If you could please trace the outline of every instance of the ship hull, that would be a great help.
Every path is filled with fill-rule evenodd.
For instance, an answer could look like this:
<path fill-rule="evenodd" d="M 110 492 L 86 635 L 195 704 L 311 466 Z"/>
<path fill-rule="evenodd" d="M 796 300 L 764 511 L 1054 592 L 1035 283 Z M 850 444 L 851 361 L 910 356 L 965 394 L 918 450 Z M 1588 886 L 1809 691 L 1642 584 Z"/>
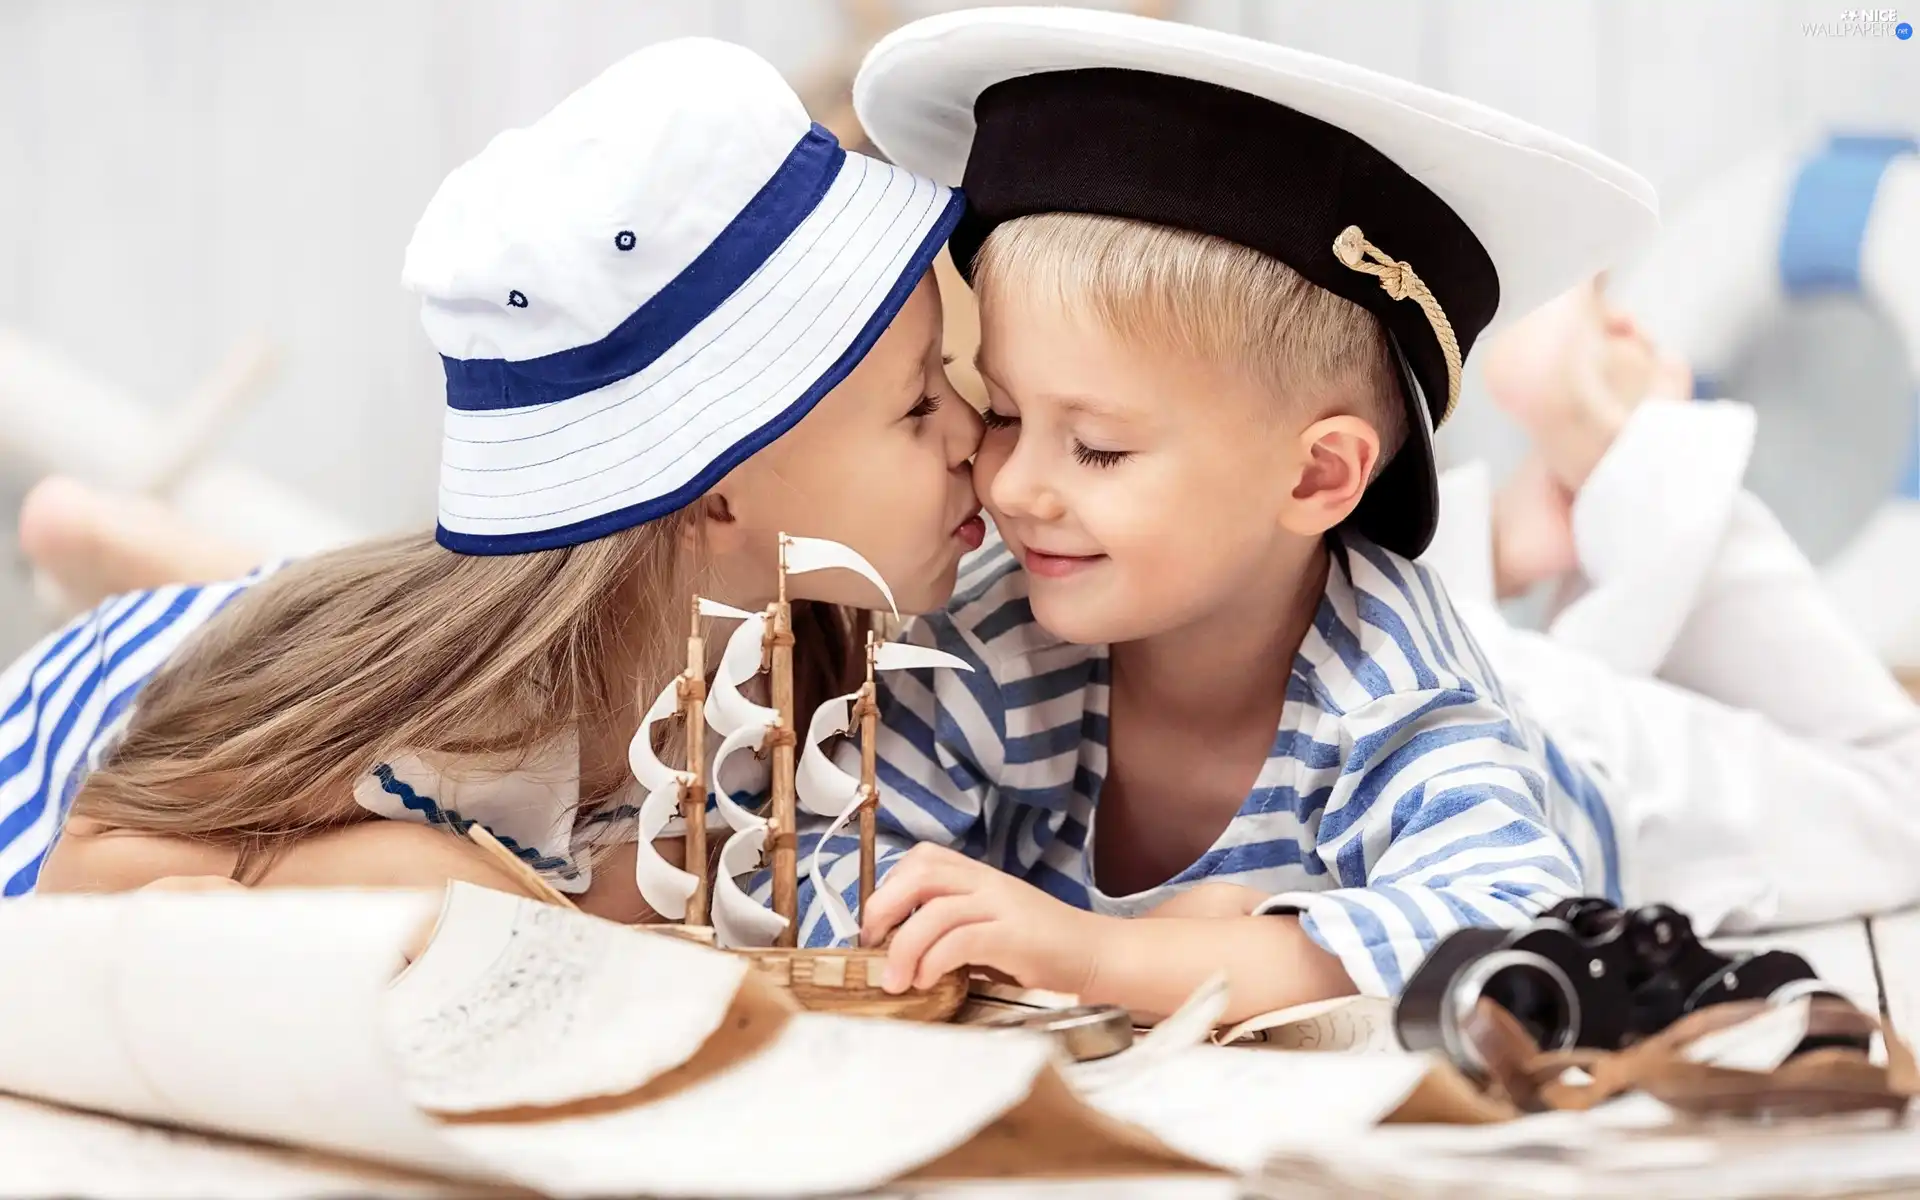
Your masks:
<path fill-rule="evenodd" d="M 886 992 L 880 985 L 887 956 L 885 948 L 734 948 L 723 951 L 746 958 L 762 977 L 788 993 L 804 1009 L 842 1015 L 936 1022 L 950 1021 L 966 1003 L 970 985 L 965 971 L 950 972 L 929 989 L 912 989 L 897 995 Z M 652 925 L 640 928 L 708 946 L 714 946 L 714 930 L 708 926 Z"/>
<path fill-rule="evenodd" d="M 936 1022 L 950 1021 L 966 1001 L 969 986 L 965 971 L 953 971 L 926 989 L 912 989 L 900 994 L 887 993 L 880 985 L 888 952 L 882 948 L 754 948 L 728 951 L 746 957 L 764 978 L 787 991 L 805 1009 L 842 1015 Z"/>

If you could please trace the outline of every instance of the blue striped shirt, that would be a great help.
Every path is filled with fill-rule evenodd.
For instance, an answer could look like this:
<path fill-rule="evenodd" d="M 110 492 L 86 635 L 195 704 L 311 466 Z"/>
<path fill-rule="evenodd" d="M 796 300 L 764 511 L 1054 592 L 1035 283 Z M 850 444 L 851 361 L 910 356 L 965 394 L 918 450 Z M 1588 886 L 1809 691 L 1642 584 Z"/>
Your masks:
<path fill-rule="evenodd" d="M 1519 925 L 1568 894 L 1617 895 L 1616 849 L 1607 808 L 1595 782 L 1514 709 L 1431 571 L 1354 537 L 1335 542 L 1325 595 L 1293 664 L 1280 726 L 1250 794 L 1211 848 L 1174 878 L 1144 893 L 1113 897 L 1099 890 L 1090 861 L 1091 827 L 1107 762 L 1108 648 L 1064 643 L 1036 624 L 1027 600 L 1026 575 L 996 536 L 967 562 L 948 610 L 914 622 L 907 637 L 968 661 L 973 672 L 892 672 L 882 680 L 878 745 L 882 870 L 917 840 L 943 844 L 1002 869 L 1073 905 L 1113 915 L 1136 915 L 1203 881 L 1232 882 L 1271 894 L 1264 911 L 1297 911 L 1309 936 L 1338 957 L 1363 993 L 1392 997 L 1436 941 L 1461 927 Z M 852 902 L 857 890 L 857 844 L 844 836 L 827 848 L 827 880 Z M 803 875 L 802 944 L 831 945 L 833 934 Z M 817 843 L 825 822 L 802 829 L 802 863 Z"/>
<path fill-rule="evenodd" d="M 138 692 L 187 640 L 236 595 L 271 571 L 270 566 L 241 580 L 214 584 L 174 586 L 113 597 L 45 638 L 0 675 L 0 867 L 0 896 L 11 897 L 31 892 L 75 793 L 129 714 Z"/>

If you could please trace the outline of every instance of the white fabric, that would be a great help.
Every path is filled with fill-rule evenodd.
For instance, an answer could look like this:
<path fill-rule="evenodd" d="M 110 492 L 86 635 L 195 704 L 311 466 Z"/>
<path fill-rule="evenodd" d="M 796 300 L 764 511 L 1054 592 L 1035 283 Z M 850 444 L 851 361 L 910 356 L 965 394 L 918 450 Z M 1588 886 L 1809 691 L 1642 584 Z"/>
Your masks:
<path fill-rule="evenodd" d="M 1424 562 L 1441 572 L 1461 614 L 1513 695 L 1552 735 L 1609 779 L 1627 900 L 1673 903 L 1709 932 L 1813 923 L 1920 902 L 1920 712 L 1833 609 L 1809 564 L 1760 501 L 1738 489 L 1752 418 L 1741 405 L 1649 401 L 1641 405 L 1576 500 L 1575 540 L 1591 588 L 1543 634 L 1512 628 L 1482 596 L 1491 598 L 1490 557 L 1452 554 L 1450 548 L 1488 541 L 1491 525 L 1484 475 L 1448 473 L 1440 539 Z M 1678 555 L 1695 553 L 1699 570 L 1664 573 Z M 1702 514 L 1718 514 L 1718 529 L 1703 528 Z"/>
<path fill-rule="evenodd" d="M 659 852 L 654 843 L 678 814 L 680 787 L 677 783 L 648 792 L 638 814 L 635 868 L 636 885 L 643 898 L 654 911 L 670 920 L 684 920 L 688 900 L 698 885 L 698 880 L 693 874 L 669 863 Z"/>
<path fill-rule="evenodd" d="M 884 163 L 850 153 L 819 206 L 743 286 L 640 373 L 568 399 L 513 410 L 447 411 L 441 479 L 441 524 L 453 532 L 495 535 L 545 530 L 593 518 L 677 491 L 729 450 L 782 415 L 849 350 L 897 284 L 947 207 L 950 191 Z"/>
<path fill-rule="evenodd" d="M 1575 540 L 1584 576 L 1607 585 L 1589 589 L 1566 605 L 1552 620 L 1554 640 L 1584 649 L 1627 676 L 1656 675 L 1714 563 L 1727 530 L 1754 440 L 1754 414 L 1746 405 L 1662 400 L 1643 406 L 1593 472 L 1572 510 Z"/>
<path fill-rule="evenodd" d="M 922 669 L 938 669 L 972 671 L 971 665 L 954 655 L 934 649 L 902 642 L 886 642 L 877 647 L 875 655 L 875 671 Z"/>
<path fill-rule="evenodd" d="M 864 129 L 890 160 L 949 184 L 961 181 L 974 131 L 973 102 L 988 86 L 1008 78 L 1087 67 L 1128 68 L 1205 81 L 1274 101 L 1357 135 L 1427 186 L 1465 221 L 1492 259 L 1500 280 L 1496 322 L 1532 310 L 1579 278 L 1625 258 L 1657 230 L 1657 198 L 1647 180 L 1593 150 L 1484 106 L 1342 62 L 1215 30 L 1116 13 L 1080 9 L 994 7 L 930 16 L 895 31 L 872 49 L 854 82 L 854 104 Z"/>
<path fill-rule="evenodd" d="M 405 750 L 389 755 L 356 782 L 353 794 L 357 805 L 381 817 L 445 827 L 461 837 L 476 822 L 562 892 L 585 893 L 592 881 L 589 841 L 576 826 L 579 813 L 579 759 L 577 734 L 571 732 L 511 763 L 497 767 Z"/>
<path fill-rule="evenodd" d="M 763 654 L 762 644 L 765 634 L 765 613 L 754 613 L 735 629 L 723 652 L 721 664 L 711 684 L 704 708 L 705 719 L 711 727 L 726 736 L 751 727 L 764 727 L 779 719 L 777 710 L 748 700 L 738 689 L 760 672 Z"/>
<path fill-rule="evenodd" d="M 749 50 L 710 38 L 657 42 L 622 59 L 526 128 L 506 131 L 446 178 L 422 215 L 407 250 L 402 283 L 422 296 L 422 325 L 447 364 L 448 394 L 440 477 L 438 539 L 461 553 L 515 553 L 577 543 L 673 511 L 789 428 L 852 369 L 919 283 L 962 208 L 953 190 L 870 157 L 847 153 L 809 114 L 776 69 Z"/>
<path fill-rule="evenodd" d="M 806 736 L 801 748 L 795 779 L 797 801 L 800 808 L 815 815 L 831 817 L 840 812 L 858 792 L 860 781 L 834 765 L 821 748 L 822 743 L 833 737 L 847 732 L 851 723 L 852 706 L 860 693 L 855 692 L 830 699 L 819 706 L 810 717 Z"/>
<path fill-rule="evenodd" d="M 753 613 L 704 597 L 697 598 L 698 611 L 703 616 L 723 619 L 744 620 L 751 617 Z"/>
<path fill-rule="evenodd" d="M 729 828 L 736 830 L 764 828 L 766 819 L 743 807 L 735 800 L 733 790 L 727 786 L 723 776 L 724 767 L 744 751 L 758 754 L 762 748 L 769 730 L 767 725 L 743 727 L 724 738 L 714 754 L 710 777 L 713 781 L 711 794 L 718 813 Z"/>
<path fill-rule="evenodd" d="M 852 548 L 830 540 L 793 536 L 786 536 L 786 570 L 789 575 L 832 569 L 844 569 L 859 574 L 874 586 L 886 601 L 891 614 L 897 618 L 899 614 L 889 586 L 873 565 Z"/>
<path fill-rule="evenodd" d="M 650 792 L 677 782 L 679 771 L 660 760 L 654 748 L 653 727 L 660 722 L 671 718 L 677 711 L 680 702 L 677 679 L 658 695 L 643 718 L 629 744 L 628 760 L 630 769 L 642 788 Z"/>
<path fill-rule="evenodd" d="M 454 358 L 523 360 L 600 340 L 691 264 L 764 186 L 812 124 L 803 105 L 773 66 L 742 47 L 706 38 L 685 38 L 642 48 L 580 88 L 529 128 L 507 130 L 444 180 L 419 222 L 405 256 L 403 283 L 424 295 L 422 321 L 438 352 Z M 632 250 L 618 252 L 612 240 L 621 229 L 637 234 Z M 523 310 L 506 304 L 516 289 L 530 300 Z"/>
<path fill-rule="evenodd" d="M 808 858 L 808 877 L 835 940 L 841 942 L 851 941 L 859 933 L 860 925 L 847 902 L 827 878 L 832 868 L 832 860 L 828 858 L 833 842 L 840 837 L 857 815 L 865 798 L 858 790 L 857 782 L 855 792 L 822 833 Z"/>
<path fill-rule="evenodd" d="M 743 891 L 736 879 L 759 869 L 767 833 L 766 826 L 740 829 L 727 840 L 720 856 L 714 884 L 712 918 L 718 943 L 725 947 L 770 947 L 786 925 L 786 921 Z"/>

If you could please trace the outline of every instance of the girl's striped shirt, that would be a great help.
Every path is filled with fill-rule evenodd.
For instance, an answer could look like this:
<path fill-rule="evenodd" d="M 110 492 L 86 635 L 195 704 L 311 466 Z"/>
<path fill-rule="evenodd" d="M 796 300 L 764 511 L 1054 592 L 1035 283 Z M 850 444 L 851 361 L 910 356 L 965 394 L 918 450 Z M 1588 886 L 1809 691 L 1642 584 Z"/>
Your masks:
<path fill-rule="evenodd" d="M 128 717 L 139 690 L 183 644 L 233 598 L 273 569 L 268 567 L 239 580 L 210 584 L 177 585 L 113 597 L 44 638 L 0 676 L 0 896 L 13 897 L 32 891 L 44 859 L 62 825 L 70 801 Z"/>
<path fill-rule="evenodd" d="M 275 563 L 235 582 L 174 586 L 113 597 L 44 639 L 0 676 L 0 867 L 0 896 L 13 897 L 31 892 L 87 772 L 99 766 L 132 715 L 140 690 L 225 606 L 280 565 Z M 389 752 L 355 783 L 354 800 L 372 815 L 438 826 L 460 836 L 476 822 L 562 891 L 581 893 L 591 884 L 591 847 L 632 837 L 634 807 L 626 805 L 580 815 L 577 738 L 571 733 L 507 769 L 403 750 Z"/>

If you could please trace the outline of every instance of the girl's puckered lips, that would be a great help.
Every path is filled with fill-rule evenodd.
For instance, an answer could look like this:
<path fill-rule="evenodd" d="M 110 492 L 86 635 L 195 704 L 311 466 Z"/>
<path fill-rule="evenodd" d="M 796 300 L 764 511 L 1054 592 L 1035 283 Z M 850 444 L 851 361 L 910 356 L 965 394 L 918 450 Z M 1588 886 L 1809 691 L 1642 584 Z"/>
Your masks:
<path fill-rule="evenodd" d="M 983 516 L 977 510 L 955 528 L 952 535 L 969 550 L 977 550 L 984 542 L 986 530 Z"/>

